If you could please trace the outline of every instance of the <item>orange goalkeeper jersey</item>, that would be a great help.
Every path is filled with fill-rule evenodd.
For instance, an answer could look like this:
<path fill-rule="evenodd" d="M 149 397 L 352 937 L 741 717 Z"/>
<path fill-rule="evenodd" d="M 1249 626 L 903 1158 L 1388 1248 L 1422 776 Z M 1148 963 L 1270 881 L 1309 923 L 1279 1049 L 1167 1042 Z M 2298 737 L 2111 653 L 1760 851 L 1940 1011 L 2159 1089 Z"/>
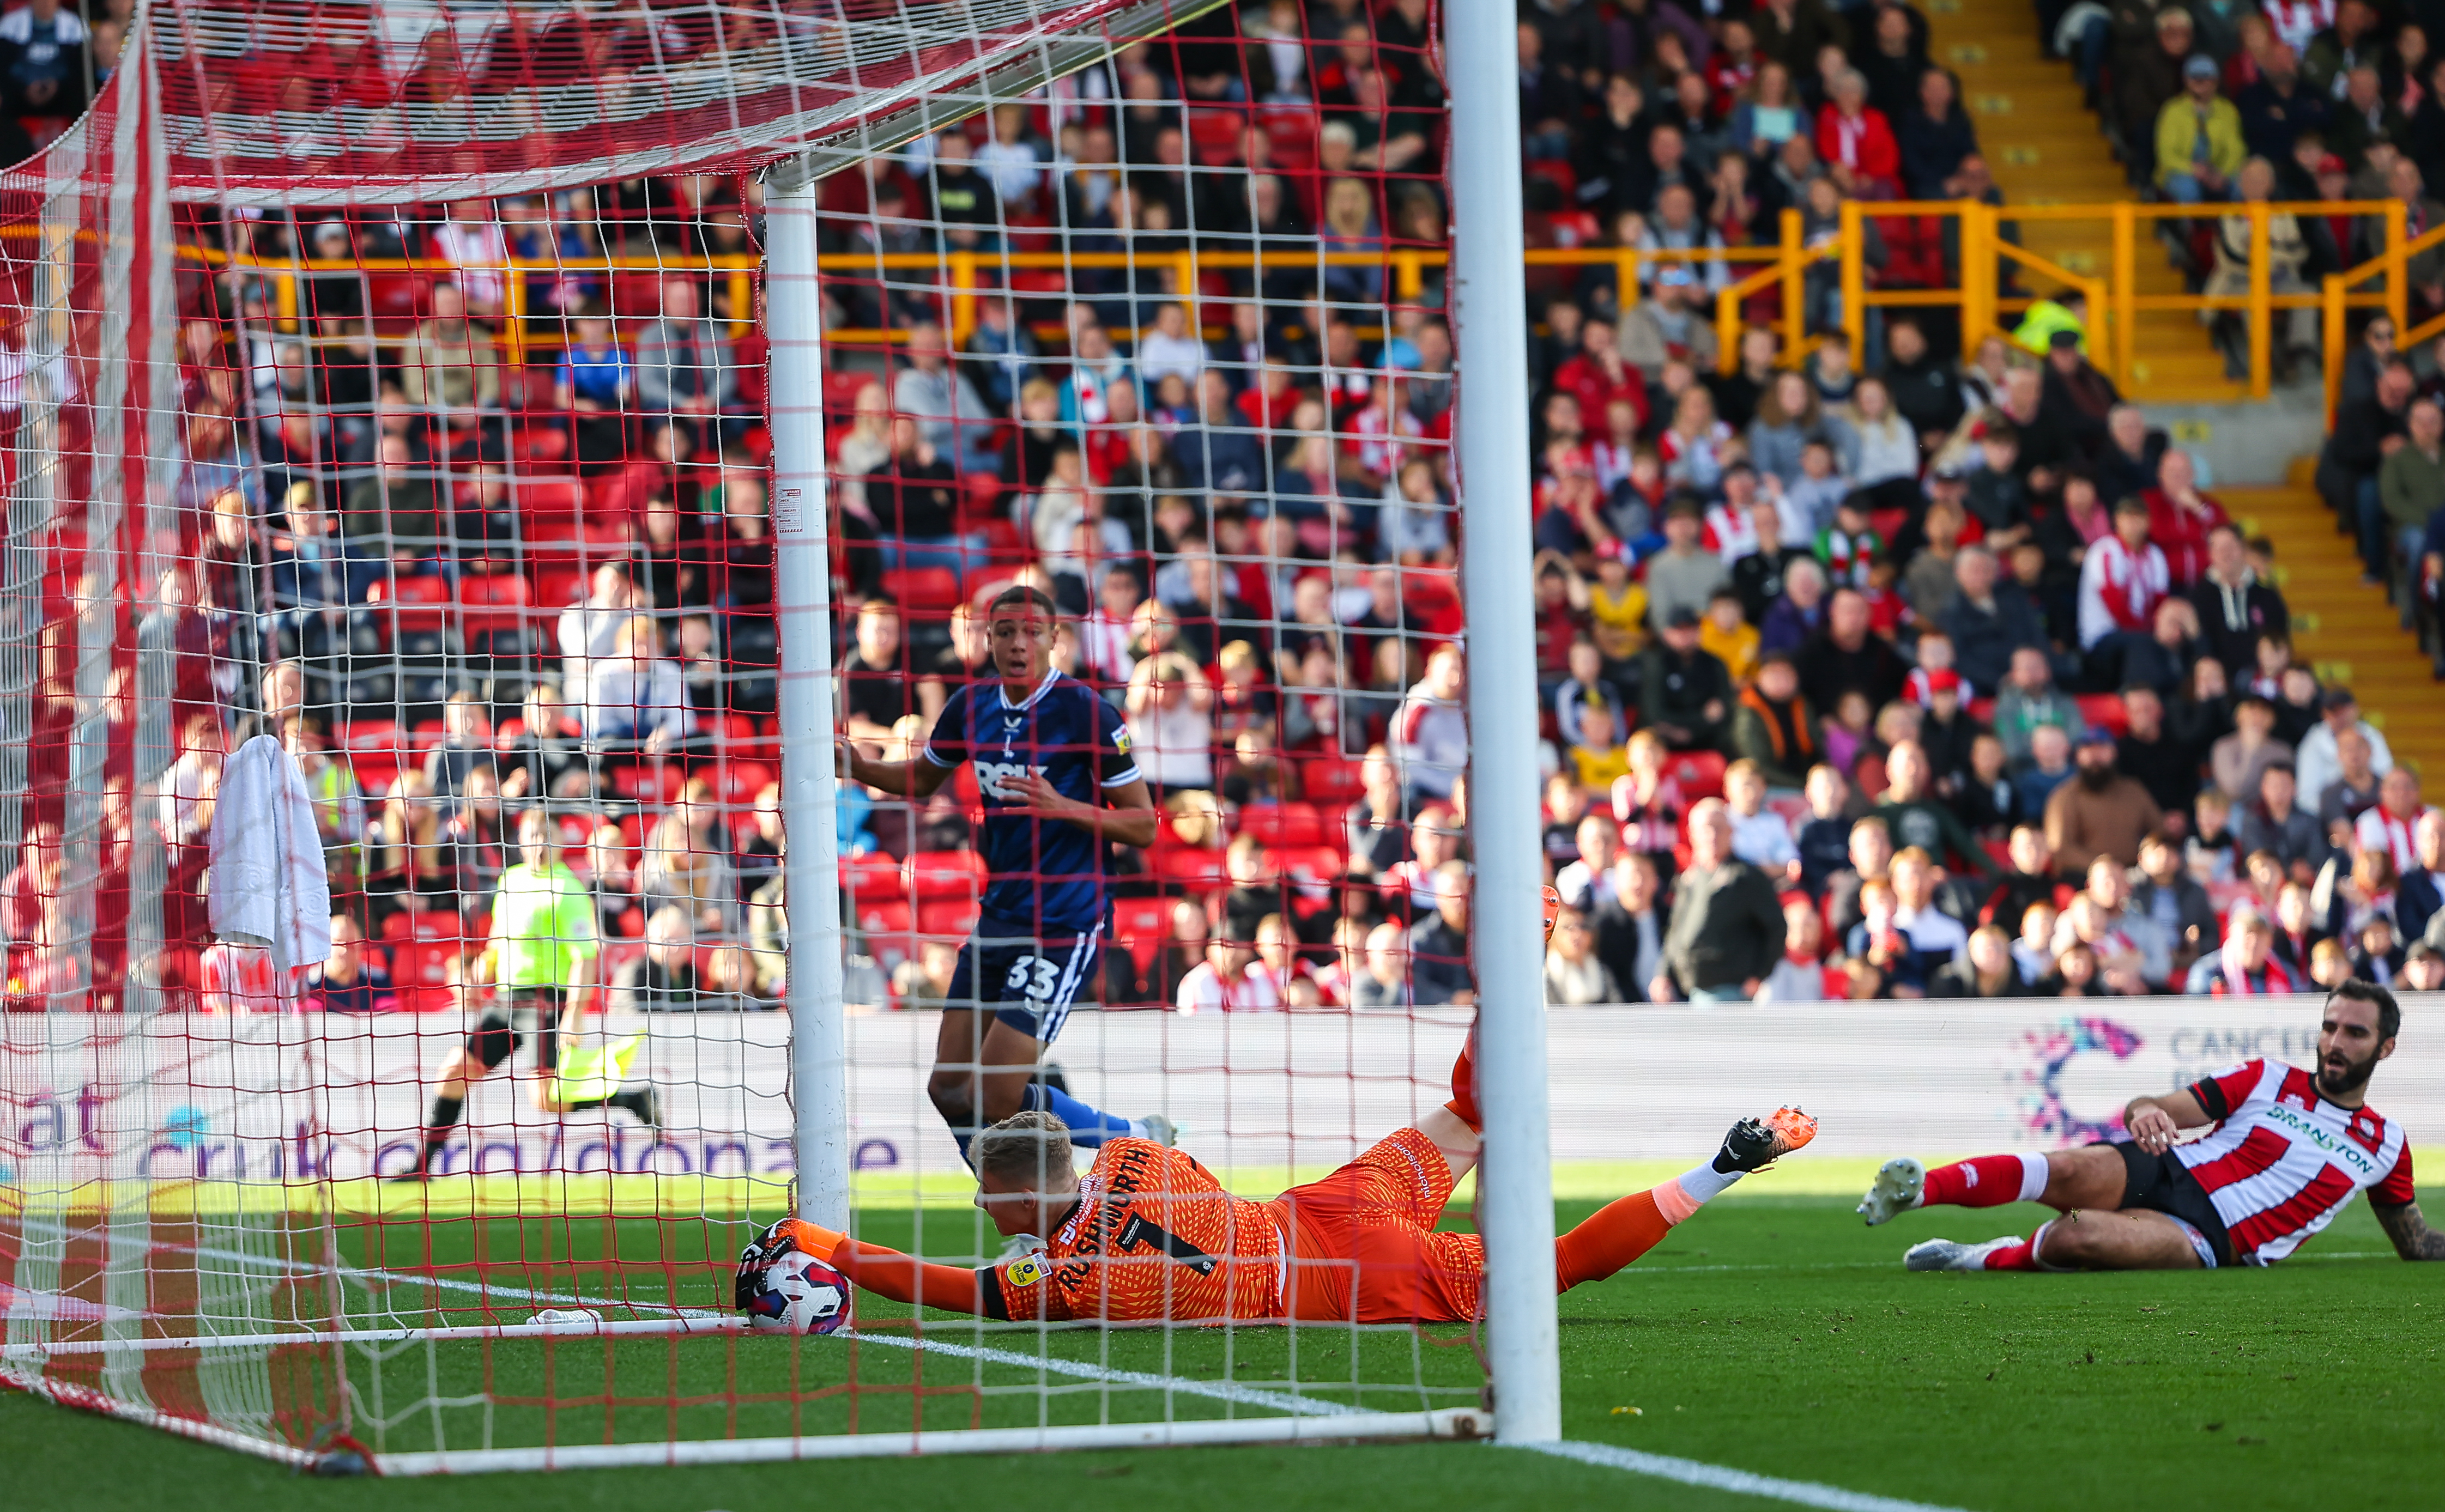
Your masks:
<path fill-rule="evenodd" d="M 1276 1205 L 1234 1198 L 1193 1156 L 1148 1140 L 1125 1137 L 1105 1142 L 1080 1185 L 1078 1200 L 1042 1250 L 982 1268 L 977 1273 L 979 1308 L 987 1317 L 1016 1320 L 1093 1318 L 1126 1321 L 1278 1318 L 1284 1316 L 1285 1214 Z"/>

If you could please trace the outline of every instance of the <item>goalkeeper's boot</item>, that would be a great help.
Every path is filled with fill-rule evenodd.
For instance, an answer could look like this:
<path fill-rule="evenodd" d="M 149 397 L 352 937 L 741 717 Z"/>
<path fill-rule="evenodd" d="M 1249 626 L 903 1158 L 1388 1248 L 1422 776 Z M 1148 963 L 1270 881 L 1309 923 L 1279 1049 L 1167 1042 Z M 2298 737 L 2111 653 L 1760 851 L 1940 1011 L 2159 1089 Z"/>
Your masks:
<path fill-rule="evenodd" d="M 1180 1127 L 1172 1120 L 1160 1112 L 1148 1115 L 1140 1121 L 1146 1126 L 1148 1131 L 1146 1137 L 1167 1148 L 1177 1148 L 1181 1134 Z"/>
<path fill-rule="evenodd" d="M 1938 1239 L 1928 1240 L 1911 1247 L 1905 1254 L 1905 1269 L 1914 1272 L 1952 1271 L 1984 1271 L 1988 1255 L 2024 1243 L 2020 1237 L 2007 1235 L 1990 1241 L 1975 1243 Z"/>
<path fill-rule="evenodd" d="M 1785 1107 L 1764 1118 L 1745 1118 L 1731 1128 L 1711 1165 L 1721 1172 L 1753 1172 L 1765 1167 L 1775 1160 L 1808 1144 L 1818 1132 L 1818 1119 L 1795 1108 Z"/>
<path fill-rule="evenodd" d="M 1920 1161 L 1907 1157 L 1899 1157 L 1885 1163 L 1856 1210 L 1864 1217 L 1868 1226 L 1876 1226 L 1890 1221 L 1899 1213 L 1920 1206 L 1926 1182 L 1926 1168 Z"/>

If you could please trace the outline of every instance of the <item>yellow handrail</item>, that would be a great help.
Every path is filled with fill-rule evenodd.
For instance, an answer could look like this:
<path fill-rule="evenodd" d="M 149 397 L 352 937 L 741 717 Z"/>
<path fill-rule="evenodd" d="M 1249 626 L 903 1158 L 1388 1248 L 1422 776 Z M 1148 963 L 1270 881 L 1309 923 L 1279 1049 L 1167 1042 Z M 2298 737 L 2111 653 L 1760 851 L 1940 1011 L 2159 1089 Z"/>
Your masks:
<path fill-rule="evenodd" d="M 2316 302 L 2323 309 L 2324 392 L 2327 427 L 2330 431 L 2340 398 L 2345 356 L 2343 348 L 2347 307 L 2371 305 L 2380 299 L 2395 326 L 2397 349 L 2407 350 L 2445 330 L 2445 314 L 2412 327 L 2408 320 L 2408 261 L 2414 256 L 2445 244 L 2445 224 L 2431 229 L 2416 238 L 2407 238 L 2407 207 L 2398 199 L 2379 205 L 2386 223 L 2386 248 L 2380 255 L 2340 273 L 2327 275 Z M 2351 286 L 2380 274 L 2385 278 L 2385 289 L 2377 296 L 2351 294 Z"/>
<path fill-rule="evenodd" d="M 2318 308 L 2331 331 L 2349 308 L 2384 308 L 2395 316 L 2404 345 L 2445 330 L 2445 318 L 2407 330 L 2409 259 L 2445 243 L 2445 226 L 2410 239 L 2400 201 L 2236 204 L 2215 213 L 2249 216 L 2251 253 L 2249 288 L 2238 294 L 2141 294 L 2137 277 L 2139 223 L 2197 217 L 2198 206 L 2131 203 L 1996 207 L 1974 201 L 1848 202 L 1843 208 L 1842 235 L 1813 249 L 1804 244 L 1800 212 L 1784 210 L 1774 244 L 1722 249 L 1555 248 L 1522 252 L 1524 265 L 1542 268 L 1609 267 L 1621 308 L 1634 308 L 1652 265 L 1705 263 L 1745 269 L 1717 298 L 1715 319 L 1724 371 L 1736 370 L 1744 304 L 1768 288 L 1780 290 L 1781 361 L 1798 363 L 1809 350 L 1804 294 L 1809 269 L 1838 260 L 1843 325 L 1857 346 L 1873 308 L 1957 307 L 1967 341 L 2007 329 L 2003 317 L 2028 301 L 2004 295 L 1998 265 L 2006 261 L 2090 296 L 2093 359 L 2135 397 L 2147 397 L 2137 364 L 2136 327 L 2141 312 L 2239 310 L 2249 319 L 2249 394 L 2265 398 L 2271 383 L 2274 313 Z M 1017 271 L 1165 269 L 1176 296 L 1195 306 L 1204 273 L 1281 267 L 1379 269 L 1389 275 L 1390 305 L 1415 308 L 1424 299 L 1428 271 L 1448 266 L 1444 249 L 1397 244 L 1365 251 L 1220 251 L 1188 246 L 1156 252 L 957 252 L 826 254 L 820 269 L 837 274 L 935 270 L 947 295 L 951 341 L 962 347 L 976 329 L 979 300 Z M 528 280 L 546 273 L 690 272 L 719 276 L 728 285 L 735 334 L 752 327 L 760 255 L 699 253 L 581 258 L 512 258 L 497 271 L 505 282 L 504 321 L 498 342 L 506 361 L 522 365 L 535 345 L 557 345 L 531 325 Z M 2319 292 L 2274 293 L 2267 265 L 2270 217 L 2282 215 L 2375 217 L 2384 229 L 2380 255 L 2327 281 Z M 1950 218 L 1957 229 L 1958 288 L 1872 289 L 1861 252 L 1861 222 L 1901 217 Z M 236 259 L 193 248 L 196 257 L 269 282 L 281 326 L 297 329 L 300 280 L 318 273 L 455 273 L 455 264 L 429 258 L 281 261 Z M 2014 246 L 2002 235 L 2006 219 L 2019 223 L 2093 220 L 2102 223 L 2109 269 L 2101 277 Z M 833 342 L 887 345 L 905 340 L 905 330 L 831 331 Z M 2329 408 L 2340 361 L 2329 341 Z M 2359 289 L 2381 277 L 2380 289 Z"/>

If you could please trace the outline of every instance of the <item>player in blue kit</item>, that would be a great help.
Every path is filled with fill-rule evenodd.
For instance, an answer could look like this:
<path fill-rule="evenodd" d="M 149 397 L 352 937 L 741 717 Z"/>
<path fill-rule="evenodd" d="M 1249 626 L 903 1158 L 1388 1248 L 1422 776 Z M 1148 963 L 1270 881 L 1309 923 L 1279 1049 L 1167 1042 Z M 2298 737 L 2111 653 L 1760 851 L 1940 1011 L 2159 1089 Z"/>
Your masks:
<path fill-rule="evenodd" d="M 1058 614 L 1049 596 L 1033 588 L 1013 588 L 996 597 L 986 614 L 995 680 L 974 682 L 952 693 L 919 756 L 903 762 L 873 761 L 844 740 L 839 767 L 845 776 L 918 803 L 934 793 L 961 763 L 974 761 L 984 810 L 982 852 L 989 875 L 975 932 L 962 947 L 947 998 L 955 1005 L 944 1012 L 928 1094 L 966 1153 L 977 1131 L 1029 1108 L 1055 1113 L 1086 1148 L 1121 1134 L 1170 1141 L 1171 1126 L 1159 1117 L 1134 1121 L 1104 1113 L 1036 1079 L 1042 1047 L 1054 1041 L 1081 992 L 1094 988 L 1107 909 L 1103 859 L 1107 840 L 1142 848 L 1156 838 L 1159 819 L 1119 714 L 1091 688 L 1049 665 Z"/>

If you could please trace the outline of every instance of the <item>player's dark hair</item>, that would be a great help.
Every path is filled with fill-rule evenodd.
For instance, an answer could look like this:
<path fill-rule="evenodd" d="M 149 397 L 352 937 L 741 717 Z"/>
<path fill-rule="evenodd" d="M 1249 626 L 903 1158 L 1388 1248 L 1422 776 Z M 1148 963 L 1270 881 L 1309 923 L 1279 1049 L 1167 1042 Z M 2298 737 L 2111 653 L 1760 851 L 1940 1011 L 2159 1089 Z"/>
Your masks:
<path fill-rule="evenodd" d="M 2379 1036 L 2380 1041 L 2395 1038 L 2399 1031 L 2401 1013 L 2398 1000 L 2388 989 L 2374 982 L 2355 977 L 2335 987 L 2327 999 L 2329 1005 L 2339 999 L 2367 1003 L 2376 1008 L 2379 1018 Z"/>
<path fill-rule="evenodd" d="M 975 1141 L 973 1150 L 976 1169 L 980 1177 L 991 1175 L 1000 1182 L 1041 1191 L 1052 1185 L 1052 1172 L 1070 1173 L 1075 1170 L 1067 1126 L 1057 1115 L 1046 1111 L 1027 1110 L 988 1127 Z"/>
<path fill-rule="evenodd" d="M 988 618 L 1006 608 L 1033 606 L 1049 618 L 1058 618 L 1058 610 L 1053 599 L 1040 588 L 1024 585 L 1013 585 L 996 595 L 988 607 Z"/>

